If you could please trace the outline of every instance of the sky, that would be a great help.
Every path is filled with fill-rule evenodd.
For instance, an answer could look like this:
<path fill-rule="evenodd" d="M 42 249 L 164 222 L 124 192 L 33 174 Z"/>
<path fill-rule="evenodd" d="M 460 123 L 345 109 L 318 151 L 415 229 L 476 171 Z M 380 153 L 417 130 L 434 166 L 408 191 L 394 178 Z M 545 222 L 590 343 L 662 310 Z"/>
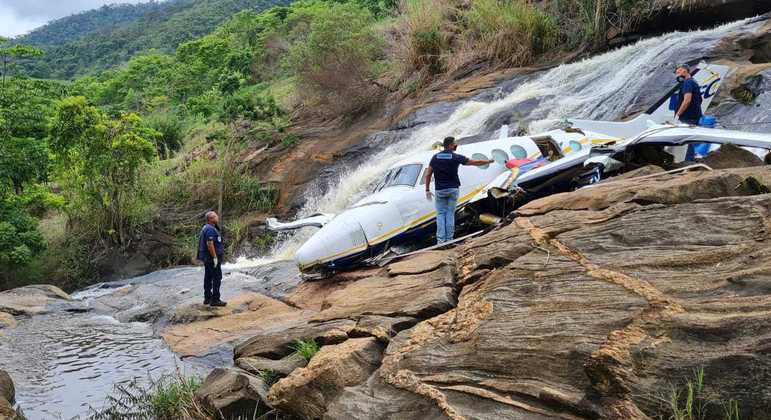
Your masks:
<path fill-rule="evenodd" d="M 143 0 L 0 0 L 0 36 L 11 37 L 23 34 L 52 20 L 70 15 L 74 13 L 99 7 L 106 4 L 121 3 L 137 3 Z"/>

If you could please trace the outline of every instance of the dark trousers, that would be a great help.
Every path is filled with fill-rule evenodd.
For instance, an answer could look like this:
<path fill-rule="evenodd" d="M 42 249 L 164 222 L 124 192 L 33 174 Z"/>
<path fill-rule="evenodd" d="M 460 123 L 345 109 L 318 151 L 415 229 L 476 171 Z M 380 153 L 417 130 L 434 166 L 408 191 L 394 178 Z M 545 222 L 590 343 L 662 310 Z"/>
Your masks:
<path fill-rule="evenodd" d="M 218 264 L 215 266 L 212 259 L 208 259 L 204 263 L 204 294 L 205 300 L 214 301 L 220 300 L 220 289 L 222 277 L 221 262 L 221 258 L 218 258 Z"/>

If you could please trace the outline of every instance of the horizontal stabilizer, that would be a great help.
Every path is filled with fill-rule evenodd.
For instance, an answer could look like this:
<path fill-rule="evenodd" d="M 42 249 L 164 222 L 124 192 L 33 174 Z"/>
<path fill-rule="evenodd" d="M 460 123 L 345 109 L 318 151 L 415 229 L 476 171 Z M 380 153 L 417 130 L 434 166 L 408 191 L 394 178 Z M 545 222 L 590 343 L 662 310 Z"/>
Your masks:
<path fill-rule="evenodd" d="M 331 214 L 315 214 L 315 215 L 291 222 L 285 222 L 287 223 L 280 222 L 275 218 L 268 218 L 266 222 L 268 229 L 272 231 L 286 231 L 299 229 L 305 227 L 316 227 L 320 228 L 327 224 L 335 216 Z"/>

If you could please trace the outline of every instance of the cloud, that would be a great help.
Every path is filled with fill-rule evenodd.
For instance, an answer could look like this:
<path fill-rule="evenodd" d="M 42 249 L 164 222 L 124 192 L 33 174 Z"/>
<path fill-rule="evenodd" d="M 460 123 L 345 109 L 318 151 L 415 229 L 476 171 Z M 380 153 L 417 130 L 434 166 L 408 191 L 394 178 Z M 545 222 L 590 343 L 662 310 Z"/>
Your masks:
<path fill-rule="evenodd" d="M 25 18 L 20 16 L 13 10 L 8 8 L 4 5 L 0 3 L 0 36 L 8 37 L 12 37 L 26 33 L 33 29 L 47 22 L 45 19 Z"/>
<path fill-rule="evenodd" d="M 48 22 L 75 13 L 100 7 L 105 4 L 126 3 L 138 3 L 142 0 L 0 0 L 0 36 L 12 36 L 19 35 Z"/>

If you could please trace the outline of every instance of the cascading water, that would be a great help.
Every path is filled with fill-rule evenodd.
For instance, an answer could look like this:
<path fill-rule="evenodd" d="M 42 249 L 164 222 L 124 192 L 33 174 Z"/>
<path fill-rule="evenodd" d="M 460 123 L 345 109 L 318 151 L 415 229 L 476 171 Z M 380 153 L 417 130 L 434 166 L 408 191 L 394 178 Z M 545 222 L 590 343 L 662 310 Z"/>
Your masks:
<path fill-rule="evenodd" d="M 530 133 L 546 130 L 557 121 L 569 117 L 602 120 L 616 120 L 647 107 L 667 91 L 674 83 L 673 71 L 676 64 L 701 59 L 722 39 L 733 34 L 753 31 L 760 23 L 743 20 L 707 30 L 687 32 L 676 32 L 649 39 L 582 61 L 557 67 L 519 85 L 509 94 L 494 102 L 467 101 L 463 104 L 444 122 L 424 126 L 416 130 L 405 140 L 389 145 L 356 168 L 342 172 L 327 188 L 312 188 L 311 191 L 327 191 L 322 194 L 309 193 L 305 205 L 298 214 L 298 218 L 318 213 L 338 213 L 364 196 L 389 167 L 399 161 L 408 153 L 430 149 L 432 145 L 446 136 L 460 138 L 482 134 L 491 136 L 500 127 L 488 126 L 504 113 L 520 117 L 520 126 L 526 127 Z M 242 259 L 232 266 L 249 266 L 293 258 L 295 252 L 314 232 L 315 228 L 306 228 L 291 235 L 276 246 L 270 257 L 256 260 Z"/>

